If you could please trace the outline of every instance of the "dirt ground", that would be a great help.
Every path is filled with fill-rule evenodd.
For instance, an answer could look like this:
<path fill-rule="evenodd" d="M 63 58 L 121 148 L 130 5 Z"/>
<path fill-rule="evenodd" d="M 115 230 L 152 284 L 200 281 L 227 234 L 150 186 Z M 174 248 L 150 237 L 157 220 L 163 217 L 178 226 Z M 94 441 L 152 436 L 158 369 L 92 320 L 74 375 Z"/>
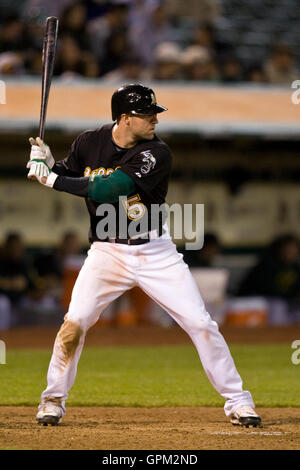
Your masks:
<path fill-rule="evenodd" d="M 0 407 L 0 449 L 23 449 L 106 450 L 200 450 L 204 449 L 215 450 L 259 450 L 266 449 L 295 450 L 300 448 L 300 409 L 289 408 L 257 409 L 265 421 L 262 428 L 242 428 L 231 424 L 225 416 L 222 408 L 140 408 L 98 407 L 69 407 L 63 421 L 56 427 L 38 425 L 35 421 L 36 409 L 31 407 Z"/>
<path fill-rule="evenodd" d="M 0 411 L 0 449 L 34 449 L 125 450 L 230 450 L 300 450 L 300 408 L 263 408 L 257 410 L 263 419 L 263 428 L 242 428 L 231 424 L 221 408 L 181 407 L 167 408 L 85 407 L 69 407 L 61 424 L 56 427 L 45 427 L 35 424 L 36 407 L 13 407 L 1 406 Z M 86 341 L 86 346 L 139 345 L 170 344 L 183 344 L 191 342 L 188 336 L 178 327 L 166 329 L 154 326 L 137 326 L 124 328 L 96 327 L 89 331 Z M 300 339 L 300 327 L 294 327 L 245 329 L 230 327 L 220 328 L 228 343 L 266 343 L 291 342 L 296 339 Z M 58 328 L 37 328 L 16 329 L 1 333 L 1 339 L 5 341 L 8 350 L 14 348 L 51 348 Z"/>

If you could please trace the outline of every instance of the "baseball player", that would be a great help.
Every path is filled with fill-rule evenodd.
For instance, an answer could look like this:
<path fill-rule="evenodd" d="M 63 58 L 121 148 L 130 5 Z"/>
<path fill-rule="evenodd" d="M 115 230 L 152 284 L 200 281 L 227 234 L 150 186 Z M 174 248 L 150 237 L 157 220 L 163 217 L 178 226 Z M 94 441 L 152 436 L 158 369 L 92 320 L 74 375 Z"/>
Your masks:
<path fill-rule="evenodd" d="M 224 413 L 231 418 L 231 423 L 247 426 L 260 426 L 261 419 L 254 410 L 254 404 L 250 392 L 243 390 L 242 383 L 227 345 L 217 326 L 208 313 L 192 276 L 170 237 L 163 212 L 160 217 L 153 217 L 152 208 L 165 203 L 172 158 L 169 147 L 155 135 L 155 127 L 158 122 L 157 114 L 168 110 L 157 103 L 153 90 L 140 84 L 129 84 L 121 87 L 113 93 L 111 102 L 113 123 L 81 133 L 73 143 L 67 158 L 56 163 L 48 146 L 38 138 L 30 138 L 31 148 L 30 159 L 27 164 L 29 178 L 33 176 L 44 186 L 85 198 L 90 217 L 89 240 L 91 244 L 87 257 L 75 283 L 69 308 L 55 341 L 47 377 L 47 388 L 43 391 L 36 418 L 38 423 L 55 425 L 59 423 L 66 411 L 65 404 L 70 389 L 74 382 L 78 363 L 88 329 L 96 323 L 102 311 L 114 300 L 131 288 L 138 286 L 169 313 L 174 320 L 188 333 L 197 349 L 204 369 L 212 385 L 225 400 Z M 103 206 L 108 213 L 110 207 L 114 210 L 116 223 L 111 225 Z M 149 229 L 138 233 L 137 224 Z M 103 228 L 112 225 L 109 230 Z"/>

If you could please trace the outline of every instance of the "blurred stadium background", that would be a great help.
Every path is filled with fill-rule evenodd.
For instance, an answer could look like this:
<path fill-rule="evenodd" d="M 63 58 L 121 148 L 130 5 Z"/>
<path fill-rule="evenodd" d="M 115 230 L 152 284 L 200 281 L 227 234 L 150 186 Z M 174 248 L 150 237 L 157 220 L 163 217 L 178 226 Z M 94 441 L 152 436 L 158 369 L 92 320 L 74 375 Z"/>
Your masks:
<path fill-rule="evenodd" d="M 149 84 L 155 89 L 159 101 L 170 109 L 160 119 L 158 134 L 173 148 L 174 162 L 167 202 L 205 204 L 205 241 L 203 250 L 185 251 L 184 240 L 174 240 L 190 266 L 209 310 L 220 324 L 250 326 L 300 324 L 300 268 L 299 264 L 300 206 L 300 162 L 299 149 L 300 127 L 300 105 L 292 104 L 292 82 L 300 78 L 300 3 L 296 0 L 184 0 L 81 1 L 65 0 L 2 0 L 0 8 L 0 76 L 1 84 L 0 125 L 0 239 L 0 330 L 29 325 L 54 325 L 60 323 L 67 308 L 72 288 L 88 247 L 88 216 L 83 200 L 47 189 L 27 179 L 25 166 L 30 152 L 29 137 L 37 135 L 40 102 L 42 37 L 45 18 L 52 15 L 59 17 L 59 39 L 54 77 L 50 94 L 45 137 L 56 160 L 64 158 L 74 138 L 82 131 L 110 121 L 110 98 L 113 91 L 122 83 L 141 82 Z M 135 288 L 104 312 L 101 322 L 112 326 L 153 323 L 167 327 L 173 324 L 167 315 Z"/>

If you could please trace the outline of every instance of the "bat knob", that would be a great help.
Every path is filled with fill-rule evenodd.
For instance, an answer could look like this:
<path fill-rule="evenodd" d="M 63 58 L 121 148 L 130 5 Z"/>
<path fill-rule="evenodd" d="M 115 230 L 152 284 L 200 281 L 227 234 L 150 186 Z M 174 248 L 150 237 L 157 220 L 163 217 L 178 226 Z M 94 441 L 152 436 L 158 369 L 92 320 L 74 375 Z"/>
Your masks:
<path fill-rule="evenodd" d="M 28 174 L 27 177 L 27 179 L 33 180 L 37 180 L 37 177 L 33 174 Z"/>

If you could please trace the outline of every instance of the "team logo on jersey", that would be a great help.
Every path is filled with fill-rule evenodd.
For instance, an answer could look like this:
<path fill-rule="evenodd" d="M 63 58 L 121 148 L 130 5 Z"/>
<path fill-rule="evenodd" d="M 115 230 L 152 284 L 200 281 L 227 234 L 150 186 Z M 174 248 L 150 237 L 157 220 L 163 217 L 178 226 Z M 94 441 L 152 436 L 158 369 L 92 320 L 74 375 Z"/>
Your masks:
<path fill-rule="evenodd" d="M 156 163 L 156 159 L 149 150 L 145 151 L 140 153 L 145 157 L 141 160 L 146 163 L 141 167 L 140 172 L 136 172 L 135 174 L 139 177 L 141 178 L 142 176 L 142 174 L 146 174 L 149 173 L 150 170 L 154 168 Z"/>

